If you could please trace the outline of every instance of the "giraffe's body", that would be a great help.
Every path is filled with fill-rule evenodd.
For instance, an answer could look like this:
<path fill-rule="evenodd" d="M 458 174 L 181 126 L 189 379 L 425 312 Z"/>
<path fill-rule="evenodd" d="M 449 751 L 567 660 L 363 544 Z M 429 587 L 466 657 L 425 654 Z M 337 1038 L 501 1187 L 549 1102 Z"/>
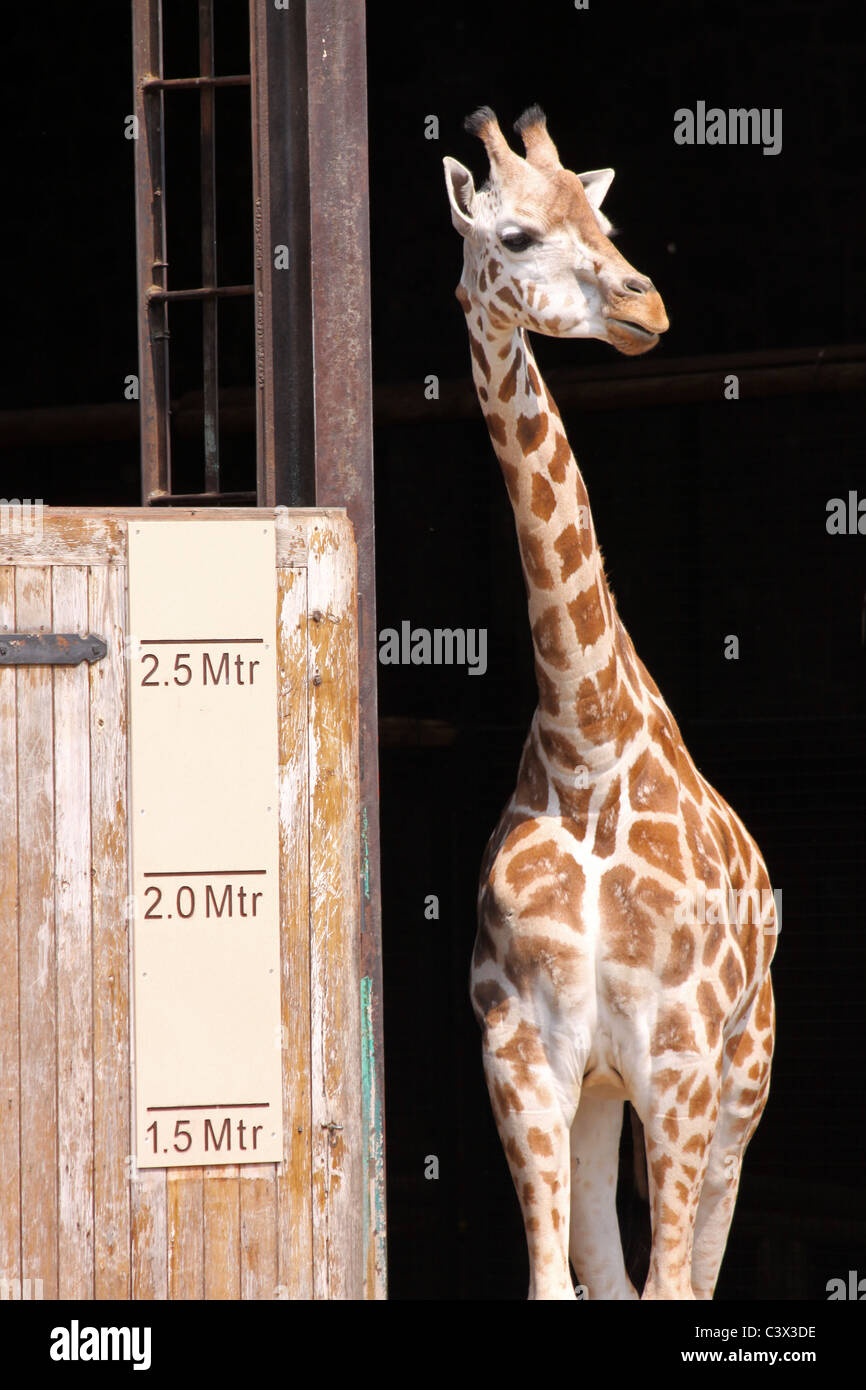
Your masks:
<path fill-rule="evenodd" d="M 773 1000 L 768 968 L 775 944 L 774 903 L 762 858 L 739 819 L 696 769 L 670 712 L 634 650 L 609 593 L 582 478 L 525 336 L 526 328 L 562 336 L 602 336 L 625 352 L 645 351 L 668 325 L 660 297 L 611 246 L 599 204 L 612 176 L 608 170 L 577 176 L 562 169 L 537 107 L 519 121 L 528 160 L 509 150 L 489 110 L 472 118 L 491 158 L 491 184 L 477 194 L 464 167 L 446 160 L 453 220 L 465 238 L 465 264 L 458 296 L 467 316 L 475 384 L 513 506 L 528 596 L 539 696 L 514 792 L 487 847 L 481 874 L 478 929 L 471 985 L 492 1105 L 523 1213 L 529 1251 L 531 1298 L 573 1298 L 569 1259 L 591 1298 L 635 1298 L 624 1265 L 614 1205 L 623 1101 L 632 1102 L 645 1134 L 654 1245 L 644 1298 L 710 1298 L 713 1292 L 736 1197 L 740 1160 L 766 1100 L 773 1041 Z"/>

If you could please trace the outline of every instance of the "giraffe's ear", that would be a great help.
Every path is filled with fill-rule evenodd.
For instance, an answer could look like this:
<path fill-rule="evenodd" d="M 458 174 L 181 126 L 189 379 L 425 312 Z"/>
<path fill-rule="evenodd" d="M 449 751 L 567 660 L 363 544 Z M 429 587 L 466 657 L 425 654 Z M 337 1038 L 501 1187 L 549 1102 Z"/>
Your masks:
<path fill-rule="evenodd" d="M 585 172 L 578 175 L 583 186 L 587 199 L 591 206 L 602 231 L 608 236 L 613 229 L 612 225 L 600 209 L 603 201 L 614 178 L 614 169 L 600 169 Z"/>
<path fill-rule="evenodd" d="M 445 172 L 446 185 L 451 208 L 452 222 L 456 230 L 464 237 L 469 234 L 474 225 L 474 212 L 476 195 L 474 182 L 471 172 L 464 166 L 452 157 L 446 156 L 443 161 Z"/>

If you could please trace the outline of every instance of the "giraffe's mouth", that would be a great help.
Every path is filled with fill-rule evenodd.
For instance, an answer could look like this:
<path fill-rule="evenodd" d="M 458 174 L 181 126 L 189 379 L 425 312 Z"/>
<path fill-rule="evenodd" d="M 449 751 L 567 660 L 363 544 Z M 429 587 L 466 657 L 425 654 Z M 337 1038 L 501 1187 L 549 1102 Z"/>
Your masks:
<path fill-rule="evenodd" d="M 639 338 L 649 341 L 658 339 L 658 334 L 633 321 L 617 318 L 611 318 L 610 322 L 615 324 L 632 332 Z"/>

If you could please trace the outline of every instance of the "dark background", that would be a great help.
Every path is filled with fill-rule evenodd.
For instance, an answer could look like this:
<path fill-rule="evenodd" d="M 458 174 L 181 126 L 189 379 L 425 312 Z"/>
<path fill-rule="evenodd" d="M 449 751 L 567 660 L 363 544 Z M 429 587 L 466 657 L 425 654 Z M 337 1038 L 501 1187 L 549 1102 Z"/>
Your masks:
<path fill-rule="evenodd" d="M 622 254 L 660 287 L 672 324 L 652 360 L 863 344 L 862 52 L 855 9 L 838 3 L 604 4 L 579 12 L 565 0 L 474 6 L 447 0 L 434 6 L 368 7 L 379 626 L 488 628 L 489 672 L 478 679 L 459 669 L 380 667 L 383 911 L 391 1297 L 396 1298 L 524 1298 L 528 1274 L 519 1212 L 489 1111 L 466 986 L 480 852 L 512 787 L 535 696 L 523 588 L 510 510 L 481 415 L 452 419 L 448 390 L 424 403 L 424 378 L 434 373 L 445 386 L 470 374 L 463 316 L 453 297 L 463 252 L 450 223 L 440 159 L 451 153 L 484 177 L 483 147 L 462 131 L 462 117 L 482 102 L 497 109 L 504 130 L 530 102 L 541 102 L 567 167 L 617 169 L 604 209 L 619 228 Z M 824 1299 L 827 1280 L 863 1266 L 864 816 L 865 537 L 826 533 L 827 501 L 865 488 L 861 394 L 828 390 L 724 401 L 720 376 L 718 400 L 562 413 L 587 485 L 620 614 L 679 722 L 696 763 L 745 819 L 783 896 L 783 930 L 775 964 L 779 1042 L 769 1107 L 750 1149 L 718 1297 Z M 124 378 L 137 370 L 132 148 L 123 121 L 132 108 L 130 26 L 126 5 L 19 7 L 5 16 L 3 269 L 5 310 L 0 403 L 0 494 L 63 504 L 138 504 L 136 430 L 97 427 L 77 442 L 50 424 L 58 407 L 122 402 Z M 247 94 L 218 94 L 221 279 L 252 278 Z M 167 199 L 173 283 L 194 282 L 198 272 L 197 107 L 188 95 L 169 111 Z M 677 147 L 673 139 L 675 109 L 710 105 L 783 108 L 783 152 L 770 158 L 754 147 Z M 252 323 L 236 305 L 221 320 L 221 385 L 241 391 L 251 382 Z M 602 343 L 535 341 L 542 371 L 615 366 L 623 361 Z M 245 4 L 217 5 L 217 71 L 247 68 Z M 197 310 L 173 326 L 173 395 L 196 391 L 199 371 Z M 165 73 L 181 76 L 194 38 L 194 5 L 174 4 Z M 254 464 L 253 439 L 231 441 L 234 486 Z M 39 410 L 38 440 L 7 415 Z M 723 659 L 726 635 L 740 637 L 740 660 Z M 425 897 L 438 896 L 439 920 L 425 920 Z M 424 1179 L 427 1156 L 439 1158 L 439 1180 Z M 424 139 L 428 115 L 439 118 L 439 140 Z"/>

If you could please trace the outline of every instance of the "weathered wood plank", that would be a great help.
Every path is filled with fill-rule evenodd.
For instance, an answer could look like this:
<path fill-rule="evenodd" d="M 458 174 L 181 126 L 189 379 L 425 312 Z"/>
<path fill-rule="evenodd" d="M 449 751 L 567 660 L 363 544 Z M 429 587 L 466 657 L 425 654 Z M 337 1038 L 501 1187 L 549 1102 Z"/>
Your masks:
<path fill-rule="evenodd" d="M 249 508 L 145 508 L 87 509 L 45 507 L 41 515 L 41 526 L 23 535 L 0 535 L 0 565 L 13 563 L 20 567 L 52 565 L 122 565 L 126 563 L 126 528 L 129 521 L 144 519 L 177 521 L 195 518 L 203 522 L 236 519 L 250 520 L 253 514 Z M 277 508 L 256 510 L 254 516 L 274 517 L 276 524 L 276 560 L 279 565 L 306 566 L 309 560 L 308 543 L 311 528 L 318 518 L 333 519 L 338 526 L 344 522 L 345 512 L 340 509 L 312 510 Z"/>
<path fill-rule="evenodd" d="M 241 1242 L 241 1298 L 245 1300 L 270 1300 L 276 1298 L 278 1285 L 276 1165 L 242 1165 L 240 1180 Z"/>
<path fill-rule="evenodd" d="M 169 1297 L 168 1288 L 168 1205 L 166 1171 L 158 1169 L 137 1170 L 130 1161 L 132 1173 L 131 1198 L 131 1297 L 136 1300 L 165 1300 Z"/>
<path fill-rule="evenodd" d="M 17 747 L 19 833 L 19 947 L 21 1083 L 20 1096 L 22 1279 L 41 1279 L 44 1298 L 58 1297 L 56 966 L 53 880 L 54 854 L 52 669 L 22 666 L 17 675 L 18 742 Z M 25 630 L 51 630 L 51 573 L 47 567 L 18 572 L 16 579 L 17 620 Z"/>
<path fill-rule="evenodd" d="M 203 1171 L 204 1276 L 204 1298 L 211 1300 L 238 1300 L 241 1296 L 241 1207 L 239 1169 L 236 1165 L 206 1167 Z"/>
<path fill-rule="evenodd" d="M 13 668 L 0 668 L 0 1279 L 10 1281 L 12 1292 L 20 1291 L 21 1265 L 20 1235 L 19 1058 L 18 814 L 17 763 L 16 675 Z M 15 630 L 15 570 L 4 566 L 0 570 L 0 630 Z"/>
<path fill-rule="evenodd" d="M 315 1297 L 353 1300 L 364 1296 L 360 1004 L 360 910 L 357 626 L 354 541 L 349 521 L 322 520 L 311 527 L 308 581 L 310 677 L 311 1011 L 314 1273 Z"/>
<path fill-rule="evenodd" d="M 130 1047 L 128 922 L 126 916 L 129 875 L 127 840 L 127 730 L 124 638 L 126 623 L 125 568 L 104 564 L 91 569 L 89 583 L 89 628 L 107 641 L 108 655 L 90 668 L 90 751 L 92 863 L 91 884 L 93 959 L 93 1017 L 94 1267 L 94 1296 L 99 1299 L 128 1299 L 130 1295 Z"/>
<path fill-rule="evenodd" d="M 281 932 L 285 1160 L 277 1171 L 278 1233 L 278 1288 L 280 1298 L 309 1300 L 313 1297 L 311 1183 L 310 1009 L 310 948 L 308 758 L 307 576 L 303 569 L 284 568 L 277 571 L 279 663 Z"/>
<path fill-rule="evenodd" d="M 204 1245 L 202 1168 L 167 1169 L 168 1286 L 168 1298 L 175 1300 L 200 1300 L 204 1298 Z"/>
<path fill-rule="evenodd" d="M 56 510 L 46 507 L 41 513 L 41 525 L 18 535 L 5 534 L 0 539 L 0 563 L 15 563 L 17 567 L 56 565 L 84 566 L 122 563 L 125 553 L 125 524 L 113 514 L 94 515 L 65 508 Z"/>
<path fill-rule="evenodd" d="M 91 897 L 90 800 L 89 667 L 85 665 L 54 669 L 54 791 L 55 841 L 54 884 L 57 972 L 57 1084 L 59 1171 L 59 1297 L 73 1299 L 93 1297 L 93 1125 Z M 88 628 L 88 569 L 68 566 L 52 571 L 53 620 L 56 631 L 83 632 Z"/>

